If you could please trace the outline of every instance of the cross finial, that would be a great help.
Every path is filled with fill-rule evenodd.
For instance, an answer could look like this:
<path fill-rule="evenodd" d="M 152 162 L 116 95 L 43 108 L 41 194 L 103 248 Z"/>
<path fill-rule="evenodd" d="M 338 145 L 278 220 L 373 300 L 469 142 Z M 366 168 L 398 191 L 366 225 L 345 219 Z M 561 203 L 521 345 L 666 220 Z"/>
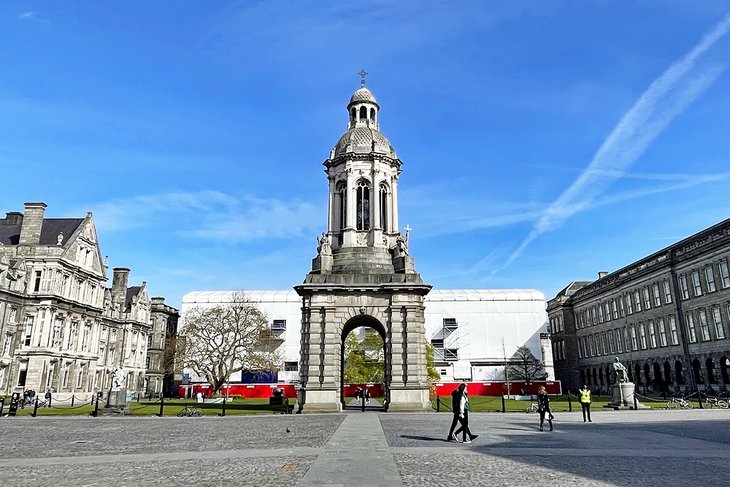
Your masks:
<path fill-rule="evenodd" d="M 360 75 L 361 79 L 361 87 L 364 87 L 365 85 L 365 77 L 369 74 L 363 68 L 358 74 Z"/>
<path fill-rule="evenodd" d="M 406 232 L 406 240 L 408 239 L 409 235 L 409 234 L 412 229 L 407 223 L 404 228 L 404 229 Z"/>

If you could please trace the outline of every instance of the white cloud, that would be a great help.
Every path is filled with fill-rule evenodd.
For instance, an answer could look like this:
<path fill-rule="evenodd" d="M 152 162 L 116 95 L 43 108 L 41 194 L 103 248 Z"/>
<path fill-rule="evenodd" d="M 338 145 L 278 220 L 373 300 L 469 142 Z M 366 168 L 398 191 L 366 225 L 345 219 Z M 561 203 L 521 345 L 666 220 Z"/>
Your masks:
<path fill-rule="evenodd" d="M 228 244 L 263 238 L 315 235 L 323 224 L 320 220 L 325 211 L 310 204 L 297 201 L 283 201 L 275 199 L 264 199 L 248 196 L 237 198 L 218 191 L 200 191 L 196 192 L 173 192 L 150 195 L 141 195 L 123 199 L 118 199 L 91 205 L 96 225 L 100 230 L 113 231 L 126 231 L 135 229 L 156 228 L 162 231 L 169 231 L 180 237 L 195 239 L 215 239 L 217 243 Z"/>
<path fill-rule="evenodd" d="M 532 230 L 502 266 L 494 270 L 493 274 L 511 265 L 534 240 L 544 233 L 557 229 L 570 217 L 591 207 L 597 198 L 611 186 L 621 176 L 623 171 L 634 163 L 660 133 L 716 80 L 725 69 L 726 65 L 712 65 L 694 69 L 700 57 L 730 30 L 730 14 L 727 14 L 714 28 L 708 32 L 692 50 L 675 62 L 649 86 L 603 142 L 588 166 L 562 194 L 544 210 Z"/>
<path fill-rule="evenodd" d="M 28 12 L 21 13 L 18 17 L 18 19 L 23 20 L 31 19 L 35 17 L 36 13 L 37 12 L 32 11 L 28 11 Z"/>

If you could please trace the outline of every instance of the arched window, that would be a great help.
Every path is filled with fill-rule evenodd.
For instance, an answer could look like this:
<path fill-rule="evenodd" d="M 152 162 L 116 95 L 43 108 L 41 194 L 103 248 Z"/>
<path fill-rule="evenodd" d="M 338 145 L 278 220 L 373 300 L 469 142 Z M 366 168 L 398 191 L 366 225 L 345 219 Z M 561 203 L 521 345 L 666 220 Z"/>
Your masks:
<path fill-rule="evenodd" d="M 375 116 L 376 112 L 374 108 L 371 108 L 370 111 L 370 119 L 373 123 L 375 120 Z"/>
<path fill-rule="evenodd" d="M 702 378 L 701 368 L 701 364 L 699 360 L 695 359 L 692 363 L 692 370 L 693 378 L 696 386 L 697 385 L 701 384 L 704 382 Z"/>
<path fill-rule="evenodd" d="M 368 181 L 364 180 L 360 180 L 357 189 L 357 208 L 356 212 L 357 220 L 356 224 L 357 226 L 357 230 L 369 230 L 371 222 L 370 213 L 370 187 Z"/>
<path fill-rule="evenodd" d="M 635 383 L 638 384 L 642 384 L 641 373 L 641 369 L 638 363 L 634 365 L 634 373 Z"/>
<path fill-rule="evenodd" d="M 386 184 L 381 183 L 379 188 L 380 208 L 380 221 L 381 227 L 384 231 L 388 231 L 389 227 L 388 214 L 388 189 Z"/>
<path fill-rule="evenodd" d="M 721 373 L 723 380 L 724 384 L 726 385 L 730 384 L 730 360 L 726 357 L 721 357 Z"/>
<path fill-rule="evenodd" d="M 353 107 L 351 110 L 351 122 L 353 122 L 353 124 L 356 120 L 356 114 L 357 116 L 356 108 Z"/>
<path fill-rule="evenodd" d="M 643 368 L 645 383 L 648 385 L 652 385 L 652 380 L 650 367 L 648 363 L 646 363 Z"/>
<path fill-rule="evenodd" d="M 336 217 L 339 225 L 339 230 L 345 229 L 346 225 L 347 203 L 347 196 L 346 183 L 341 181 L 337 184 L 336 189 L 336 197 L 337 213 Z"/>
<path fill-rule="evenodd" d="M 711 384 L 717 384 L 717 381 L 715 369 L 715 363 L 713 359 L 709 357 L 706 361 L 707 378 L 710 385 Z"/>
<path fill-rule="evenodd" d="M 363 106 L 360 109 L 360 121 L 365 121 L 367 118 L 367 108 Z"/>
<path fill-rule="evenodd" d="M 676 381 L 678 385 L 682 385 L 686 383 L 683 371 L 683 365 L 681 361 L 676 361 L 675 364 L 675 373 Z"/>
<path fill-rule="evenodd" d="M 669 363 L 670 362 L 665 362 L 663 366 L 664 378 L 664 382 L 667 387 L 672 383 L 671 374 L 671 367 Z"/>
<path fill-rule="evenodd" d="M 653 365 L 654 387 L 655 390 L 666 390 L 663 386 L 662 374 L 661 367 L 659 363 L 655 362 Z"/>

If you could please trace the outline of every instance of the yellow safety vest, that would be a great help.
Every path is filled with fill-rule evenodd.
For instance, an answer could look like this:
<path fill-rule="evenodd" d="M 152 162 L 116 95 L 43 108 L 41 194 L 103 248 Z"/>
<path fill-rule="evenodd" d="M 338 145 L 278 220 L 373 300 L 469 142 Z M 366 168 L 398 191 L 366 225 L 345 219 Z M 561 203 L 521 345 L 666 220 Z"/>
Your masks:
<path fill-rule="evenodd" d="M 583 403 L 591 403 L 591 391 L 588 389 L 581 389 L 580 392 L 580 402 Z"/>

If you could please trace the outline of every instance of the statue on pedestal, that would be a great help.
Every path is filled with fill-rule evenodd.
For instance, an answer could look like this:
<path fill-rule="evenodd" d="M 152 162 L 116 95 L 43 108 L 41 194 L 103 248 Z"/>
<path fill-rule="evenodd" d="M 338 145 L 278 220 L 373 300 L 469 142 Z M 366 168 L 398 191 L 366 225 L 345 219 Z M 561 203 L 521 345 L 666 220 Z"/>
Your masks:
<path fill-rule="evenodd" d="M 628 383 L 629 381 L 628 376 L 628 372 L 625 366 L 620 362 L 618 357 L 615 357 L 615 360 L 613 364 L 613 367 L 616 374 L 616 379 L 617 383 Z"/>
<path fill-rule="evenodd" d="M 318 255 L 331 255 L 331 243 L 329 238 L 326 233 L 322 233 L 321 238 L 317 236 L 317 251 Z"/>

